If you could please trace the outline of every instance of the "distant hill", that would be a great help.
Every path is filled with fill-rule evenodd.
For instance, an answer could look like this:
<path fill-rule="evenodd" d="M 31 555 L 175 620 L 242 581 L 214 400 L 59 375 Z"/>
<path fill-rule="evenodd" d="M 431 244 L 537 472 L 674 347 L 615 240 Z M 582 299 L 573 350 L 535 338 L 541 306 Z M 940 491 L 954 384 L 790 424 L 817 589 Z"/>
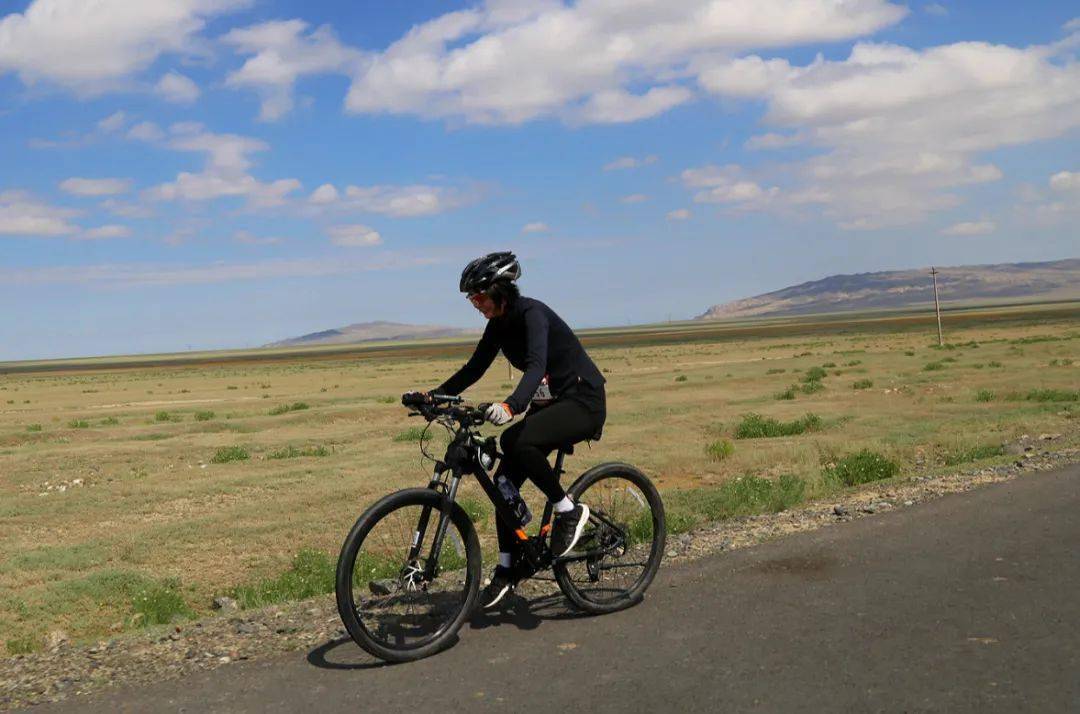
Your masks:
<path fill-rule="evenodd" d="M 883 308 L 897 308 L 933 304 L 933 284 L 928 268 L 915 270 L 893 271 L 832 276 L 749 298 L 713 306 L 695 319 L 703 320 L 736 317 L 789 315 Z M 1052 262 L 940 267 L 938 278 L 940 296 L 943 303 L 1000 302 L 1012 300 L 1053 299 L 1080 299 L 1080 258 Z"/>
<path fill-rule="evenodd" d="M 374 321 L 325 330 L 283 340 L 265 346 L 280 347 L 326 345 L 399 340 L 430 339 L 478 334 L 480 330 L 470 330 L 451 327 L 427 325 L 416 325 L 379 321 Z"/>

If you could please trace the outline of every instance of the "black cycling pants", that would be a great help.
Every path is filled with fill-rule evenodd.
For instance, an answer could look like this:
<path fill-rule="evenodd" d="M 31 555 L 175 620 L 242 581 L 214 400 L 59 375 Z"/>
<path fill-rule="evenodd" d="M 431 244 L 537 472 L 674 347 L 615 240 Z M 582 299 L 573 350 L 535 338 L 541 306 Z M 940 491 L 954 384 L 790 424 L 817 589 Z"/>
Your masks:
<path fill-rule="evenodd" d="M 567 495 L 559 483 L 559 476 L 548 461 L 548 455 L 558 447 L 593 438 L 603 425 L 605 414 L 602 407 L 590 409 L 580 402 L 572 399 L 561 399 L 548 406 L 528 412 L 523 420 L 507 428 L 499 438 L 504 457 L 498 472 L 505 475 L 519 488 L 528 477 L 554 504 Z M 497 528 L 500 552 L 512 552 L 517 540 L 513 530 L 497 519 Z"/>

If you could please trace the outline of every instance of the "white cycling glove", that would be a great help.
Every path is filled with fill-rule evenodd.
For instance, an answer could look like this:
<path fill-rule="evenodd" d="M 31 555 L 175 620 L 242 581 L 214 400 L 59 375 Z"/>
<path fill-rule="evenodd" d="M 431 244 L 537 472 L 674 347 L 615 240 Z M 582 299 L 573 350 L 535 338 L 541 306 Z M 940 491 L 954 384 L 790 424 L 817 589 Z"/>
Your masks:
<path fill-rule="evenodd" d="M 489 406 L 485 412 L 485 419 L 495 426 L 501 426 L 509 422 L 513 419 L 513 415 L 509 407 L 504 403 L 496 403 Z"/>

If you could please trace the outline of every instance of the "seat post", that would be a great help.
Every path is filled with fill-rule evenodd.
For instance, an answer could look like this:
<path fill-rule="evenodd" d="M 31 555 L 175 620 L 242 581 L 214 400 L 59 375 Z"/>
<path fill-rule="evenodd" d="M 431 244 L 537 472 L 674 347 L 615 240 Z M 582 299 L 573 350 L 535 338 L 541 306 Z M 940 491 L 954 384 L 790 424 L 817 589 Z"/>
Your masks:
<path fill-rule="evenodd" d="M 559 476 L 564 473 L 563 466 L 564 460 L 566 453 L 565 449 L 560 448 L 557 453 L 554 469 L 556 476 Z"/>

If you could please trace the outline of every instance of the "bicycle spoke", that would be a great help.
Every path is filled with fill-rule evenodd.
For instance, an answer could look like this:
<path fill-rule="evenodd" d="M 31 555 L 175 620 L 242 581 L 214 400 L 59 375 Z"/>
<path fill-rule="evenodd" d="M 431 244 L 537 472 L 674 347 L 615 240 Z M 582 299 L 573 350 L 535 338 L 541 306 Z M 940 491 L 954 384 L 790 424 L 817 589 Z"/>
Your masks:
<path fill-rule="evenodd" d="M 410 562 L 408 557 L 423 507 L 417 505 L 399 508 L 389 513 L 374 525 L 357 553 L 352 578 L 357 618 L 375 640 L 396 648 L 412 647 L 437 635 L 456 615 L 465 599 L 465 581 L 460 571 L 464 566 L 464 547 L 461 533 L 450 523 L 438 557 L 441 573 L 430 581 L 424 574 L 437 528 L 438 510 L 431 512 L 418 557 Z"/>

